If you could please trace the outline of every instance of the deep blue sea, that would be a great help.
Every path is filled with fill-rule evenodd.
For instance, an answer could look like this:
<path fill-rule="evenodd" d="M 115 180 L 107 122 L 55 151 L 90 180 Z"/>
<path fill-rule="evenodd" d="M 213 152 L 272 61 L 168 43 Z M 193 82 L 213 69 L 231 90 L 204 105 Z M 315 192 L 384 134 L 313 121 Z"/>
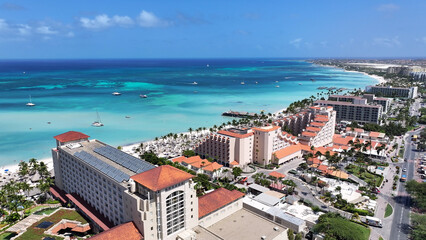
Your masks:
<path fill-rule="evenodd" d="M 262 110 L 274 112 L 285 107 L 293 101 L 314 95 L 318 92 L 317 87 L 322 86 L 342 88 L 361 88 L 377 81 L 363 74 L 347 72 L 339 69 L 318 66 L 302 61 L 271 59 L 204 59 L 190 60 L 186 59 L 156 60 L 32 60 L 0 61 L 0 166 L 12 164 L 34 157 L 39 159 L 51 157 L 50 149 L 56 145 L 53 136 L 71 130 L 80 131 L 109 144 L 117 146 L 151 139 L 171 132 L 175 133 L 185 131 L 189 128 L 208 127 L 230 120 L 221 116 L 222 112 L 228 110 L 258 112 Z M 96 110 L 105 126 L 100 128 L 92 127 L 91 123 L 96 120 Z M 36 107 L 26 107 L 30 94 Z M 122 96 L 112 96 L 113 91 L 121 92 Z M 139 94 L 146 94 L 149 98 L 140 98 Z"/>

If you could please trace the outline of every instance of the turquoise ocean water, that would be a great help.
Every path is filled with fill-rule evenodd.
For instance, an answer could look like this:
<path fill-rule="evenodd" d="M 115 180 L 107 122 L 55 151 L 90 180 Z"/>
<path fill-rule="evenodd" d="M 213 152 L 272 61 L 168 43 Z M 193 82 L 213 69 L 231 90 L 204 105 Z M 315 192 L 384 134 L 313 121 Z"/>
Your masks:
<path fill-rule="evenodd" d="M 302 61 L 296 61 L 272 59 L 211 59 L 183 60 L 173 59 L 171 60 L 54 60 L 0 61 L 0 166 L 12 164 L 34 157 L 39 159 L 50 157 L 50 150 L 55 144 L 53 136 L 71 130 L 80 131 L 114 146 L 152 139 L 157 136 L 186 131 L 190 128 L 208 127 L 230 120 L 221 116 L 221 112 L 229 110 L 258 112 L 262 110 L 274 112 L 285 107 L 293 101 L 316 94 L 320 86 L 343 88 L 362 88 L 377 81 L 360 73 L 345 72 L 339 69 L 322 67 Z M 91 127 L 91 123 L 96 120 L 96 110 L 105 126 L 100 128 Z M 36 106 L 30 108 L 25 105 L 29 100 L 29 94 Z M 121 92 L 122 96 L 112 96 L 113 91 Z M 149 98 L 140 98 L 139 94 L 146 94 Z"/>

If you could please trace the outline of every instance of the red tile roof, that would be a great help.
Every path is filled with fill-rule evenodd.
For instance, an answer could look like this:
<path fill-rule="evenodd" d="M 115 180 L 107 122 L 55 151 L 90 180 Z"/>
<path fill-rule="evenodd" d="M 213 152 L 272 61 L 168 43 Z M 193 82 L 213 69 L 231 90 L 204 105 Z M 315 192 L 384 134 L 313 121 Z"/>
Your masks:
<path fill-rule="evenodd" d="M 238 162 L 234 160 L 235 161 L 233 161 L 230 163 L 228 164 L 233 165 L 235 166 L 240 164 Z"/>
<path fill-rule="evenodd" d="M 214 191 L 202 196 L 198 198 L 198 203 L 199 207 L 198 211 L 199 215 L 199 219 L 227 205 L 243 197 L 245 194 L 237 190 L 235 190 L 231 191 L 224 188 L 219 188 Z"/>
<path fill-rule="evenodd" d="M 223 167 L 223 165 L 216 163 L 218 162 L 214 162 L 212 163 L 207 166 L 203 168 L 203 170 L 213 172 L 215 170 L 217 170 Z"/>
<path fill-rule="evenodd" d="M 328 121 L 328 117 L 318 116 L 320 117 L 316 117 L 315 116 L 314 121 L 319 122 L 327 122 Z"/>
<path fill-rule="evenodd" d="M 284 174 L 274 171 L 268 174 L 270 175 L 270 176 L 278 178 L 283 178 L 286 176 Z"/>
<path fill-rule="evenodd" d="M 183 161 L 187 159 L 185 156 L 182 156 L 172 159 L 173 162 L 181 163 Z"/>
<path fill-rule="evenodd" d="M 306 129 L 306 130 L 314 132 L 318 132 L 321 131 L 321 128 L 314 127 L 308 126 Z"/>
<path fill-rule="evenodd" d="M 86 139 L 90 137 L 90 136 L 87 135 L 80 132 L 73 131 L 69 131 L 67 132 L 53 137 L 57 140 L 62 143 L 72 141 L 83 139 Z"/>
<path fill-rule="evenodd" d="M 328 166 L 324 165 L 320 165 L 316 168 L 321 171 L 326 171 L 328 168 Z"/>
<path fill-rule="evenodd" d="M 317 135 L 317 134 L 312 132 L 304 131 L 304 133 L 303 131 L 301 135 L 304 136 L 308 136 L 312 137 Z"/>
<path fill-rule="evenodd" d="M 370 137 L 378 138 L 379 137 L 381 133 L 379 132 L 370 132 Z"/>
<path fill-rule="evenodd" d="M 66 194 L 66 197 L 77 206 L 78 210 L 79 209 L 102 229 L 105 231 L 111 228 L 114 225 L 105 218 L 95 209 L 87 203 L 75 193 L 71 193 L 73 194 Z"/>
<path fill-rule="evenodd" d="M 253 135 L 253 132 L 250 132 L 246 134 L 241 134 L 229 131 L 223 130 L 221 130 L 216 133 L 232 137 L 239 138 L 246 138 Z"/>
<path fill-rule="evenodd" d="M 251 128 L 254 130 L 264 132 L 269 132 L 274 131 L 281 128 L 279 127 L 281 126 L 273 126 L 269 128 L 264 129 L 266 128 Z"/>
<path fill-rule="evenodd" d="M 299 151 L 301 151 L 301 145 L 299 144 L 295 144 L 297 145 L 291 145 L 282 149 L 279 150 L 273 153 L 274 154 L 276 158 L 281 159 L 285 157 L 295 153 Z"/>
<path fill-rule="evenodd" d="M 354 131 L 360 133 L 364 133 L 364 129 L 359 128 L 355 128 Z"/>
<path fill-rule="evenodd" d="M 144 239 L 144 238 L 136 227 L 134 223 L 133 222 L 129 222 L 127 223 L 121 224 L 112 228 L 111 229 L 98 234 L 88 239 L 93 240 L 115 240 L 119 239 L 132 240 L 140 240 Z"/>
<path fill-rule="evenodd" d="M 163 165 L 152 169 L 135 175 L 131 177 L 134 181 L 148 188 L 153 191 L 158 191 L 182 182 L 192 178 L 193 175 L 168 165 Z"/>
<path fill-rule="evenodd" d="M 317 158 L 311 158 L 307 160 L 307 162 L 309 165 L 314 164 L 321 164 L 321 161 Z"/>
<path fill-rule="evenodd" d="M 309 124 L 312 126 L 316 126 L 321 127 L 326 126 L 324 125 L 326 124 L 317 122 L 313 122 Z"/>
<path fill-rule="evenodd" d="M 67 203 L 68 199 L 66 196 L 66 194 L 63 190 L 59 189 L 56 185 L 52 185 L 54 186 L 50 187 L 50 192 L 63 203 Z"/>
<path fill-rule="evenodd" d="M 348 137 L 350 136 L 344 137 L 343 136 L 338 134 L 334 134 L 333 139 L 333 143 L 337 145 L 348 145 L 350 140 L 354 141 L 356 139 L 353 137 Z"/>

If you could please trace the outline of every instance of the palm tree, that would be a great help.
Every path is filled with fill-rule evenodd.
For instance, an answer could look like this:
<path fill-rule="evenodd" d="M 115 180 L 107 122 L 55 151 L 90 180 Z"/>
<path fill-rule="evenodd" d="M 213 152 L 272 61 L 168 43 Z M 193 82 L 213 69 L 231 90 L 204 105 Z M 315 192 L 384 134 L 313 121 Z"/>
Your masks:
<path fill-rule="evenodd" d="M 37 171 L 38 167 L 38 163 L 37 159 L 33 158 L 32 157 L 29 161 L 30 170 L 30 174 L 35 174 Z"/>
<path fill-rule="evenodd" d="M 21 161 L 19 164 L 19 175 L 24 176 L 26 176 L 29 172 L 28 162 L 27 164 L 25 161 Z"/>
<path fill-rule="evenodd" d="M 192 134 L 193 128 L 192 130 L 191 126 L 188 130 L 192 136 Z"/>

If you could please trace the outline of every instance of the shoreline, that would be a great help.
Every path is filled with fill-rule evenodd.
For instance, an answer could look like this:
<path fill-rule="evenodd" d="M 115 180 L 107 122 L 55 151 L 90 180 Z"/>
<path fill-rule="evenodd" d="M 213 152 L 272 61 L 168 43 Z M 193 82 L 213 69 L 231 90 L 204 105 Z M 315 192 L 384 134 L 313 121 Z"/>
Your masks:
<path fill-rule="evenodd" d="M 326 65 L 315 63 L 311 63 L 318 66 L 331 68 L 340 69 L 344 71 L 345 72 L 360 73 L 364 75 L 368 76 L 377 80 L 378 82 L 378 84 L 382 84 L 387 82 L 387 81 L 384 77 L 372 74 L 365 73 L 365 72 L 349 70 L 344 69 L 336 66 L 330 65 Z"/>
<path fill-rule="evenodd" d="M 151 144 L 155 142 L 155 137 L 154 139 L 143 141 L 128 143 L 124 143 L 116 146 L 121 146 L 121 150 L 133 156 L 135 153 L 133 149 L 138 147 L 142 144 L 147 145 Z M 340 68 L 336 66 L 316 64 L 312 62 L 312 64 L 323 67 L 334 68 L 343 70 L 344 72 L 361 73 L 374 79 L 380 84 L 387 82 L 383 77 L 375 75 L 371 75 L 364 72 L 354 71 L 350 71 Z M 15 164 L 0 166 L 0 174 L 7 174 L 3 171 L 8 169 L 8 174 L 12 174 L 18 172 L 19 168 L 19 163 Z M 53 169 L 53 160 L 50 156 L 49 158 L 38 159 L 39 162 L 44 162 L 47 166 L 49 171 Z M 209 133 L 210 132 L 208 129 L 202 131 L 198 133 L 182 132 L 177 133 L 175 134 L 192 135 L 196 134 L 197 135 Z M 272 113 L 276 115 L 281 113 L 289 107 L 287 106 Z M 158 137 L 160 141 L 160 139 L 162 138 Z"/>

